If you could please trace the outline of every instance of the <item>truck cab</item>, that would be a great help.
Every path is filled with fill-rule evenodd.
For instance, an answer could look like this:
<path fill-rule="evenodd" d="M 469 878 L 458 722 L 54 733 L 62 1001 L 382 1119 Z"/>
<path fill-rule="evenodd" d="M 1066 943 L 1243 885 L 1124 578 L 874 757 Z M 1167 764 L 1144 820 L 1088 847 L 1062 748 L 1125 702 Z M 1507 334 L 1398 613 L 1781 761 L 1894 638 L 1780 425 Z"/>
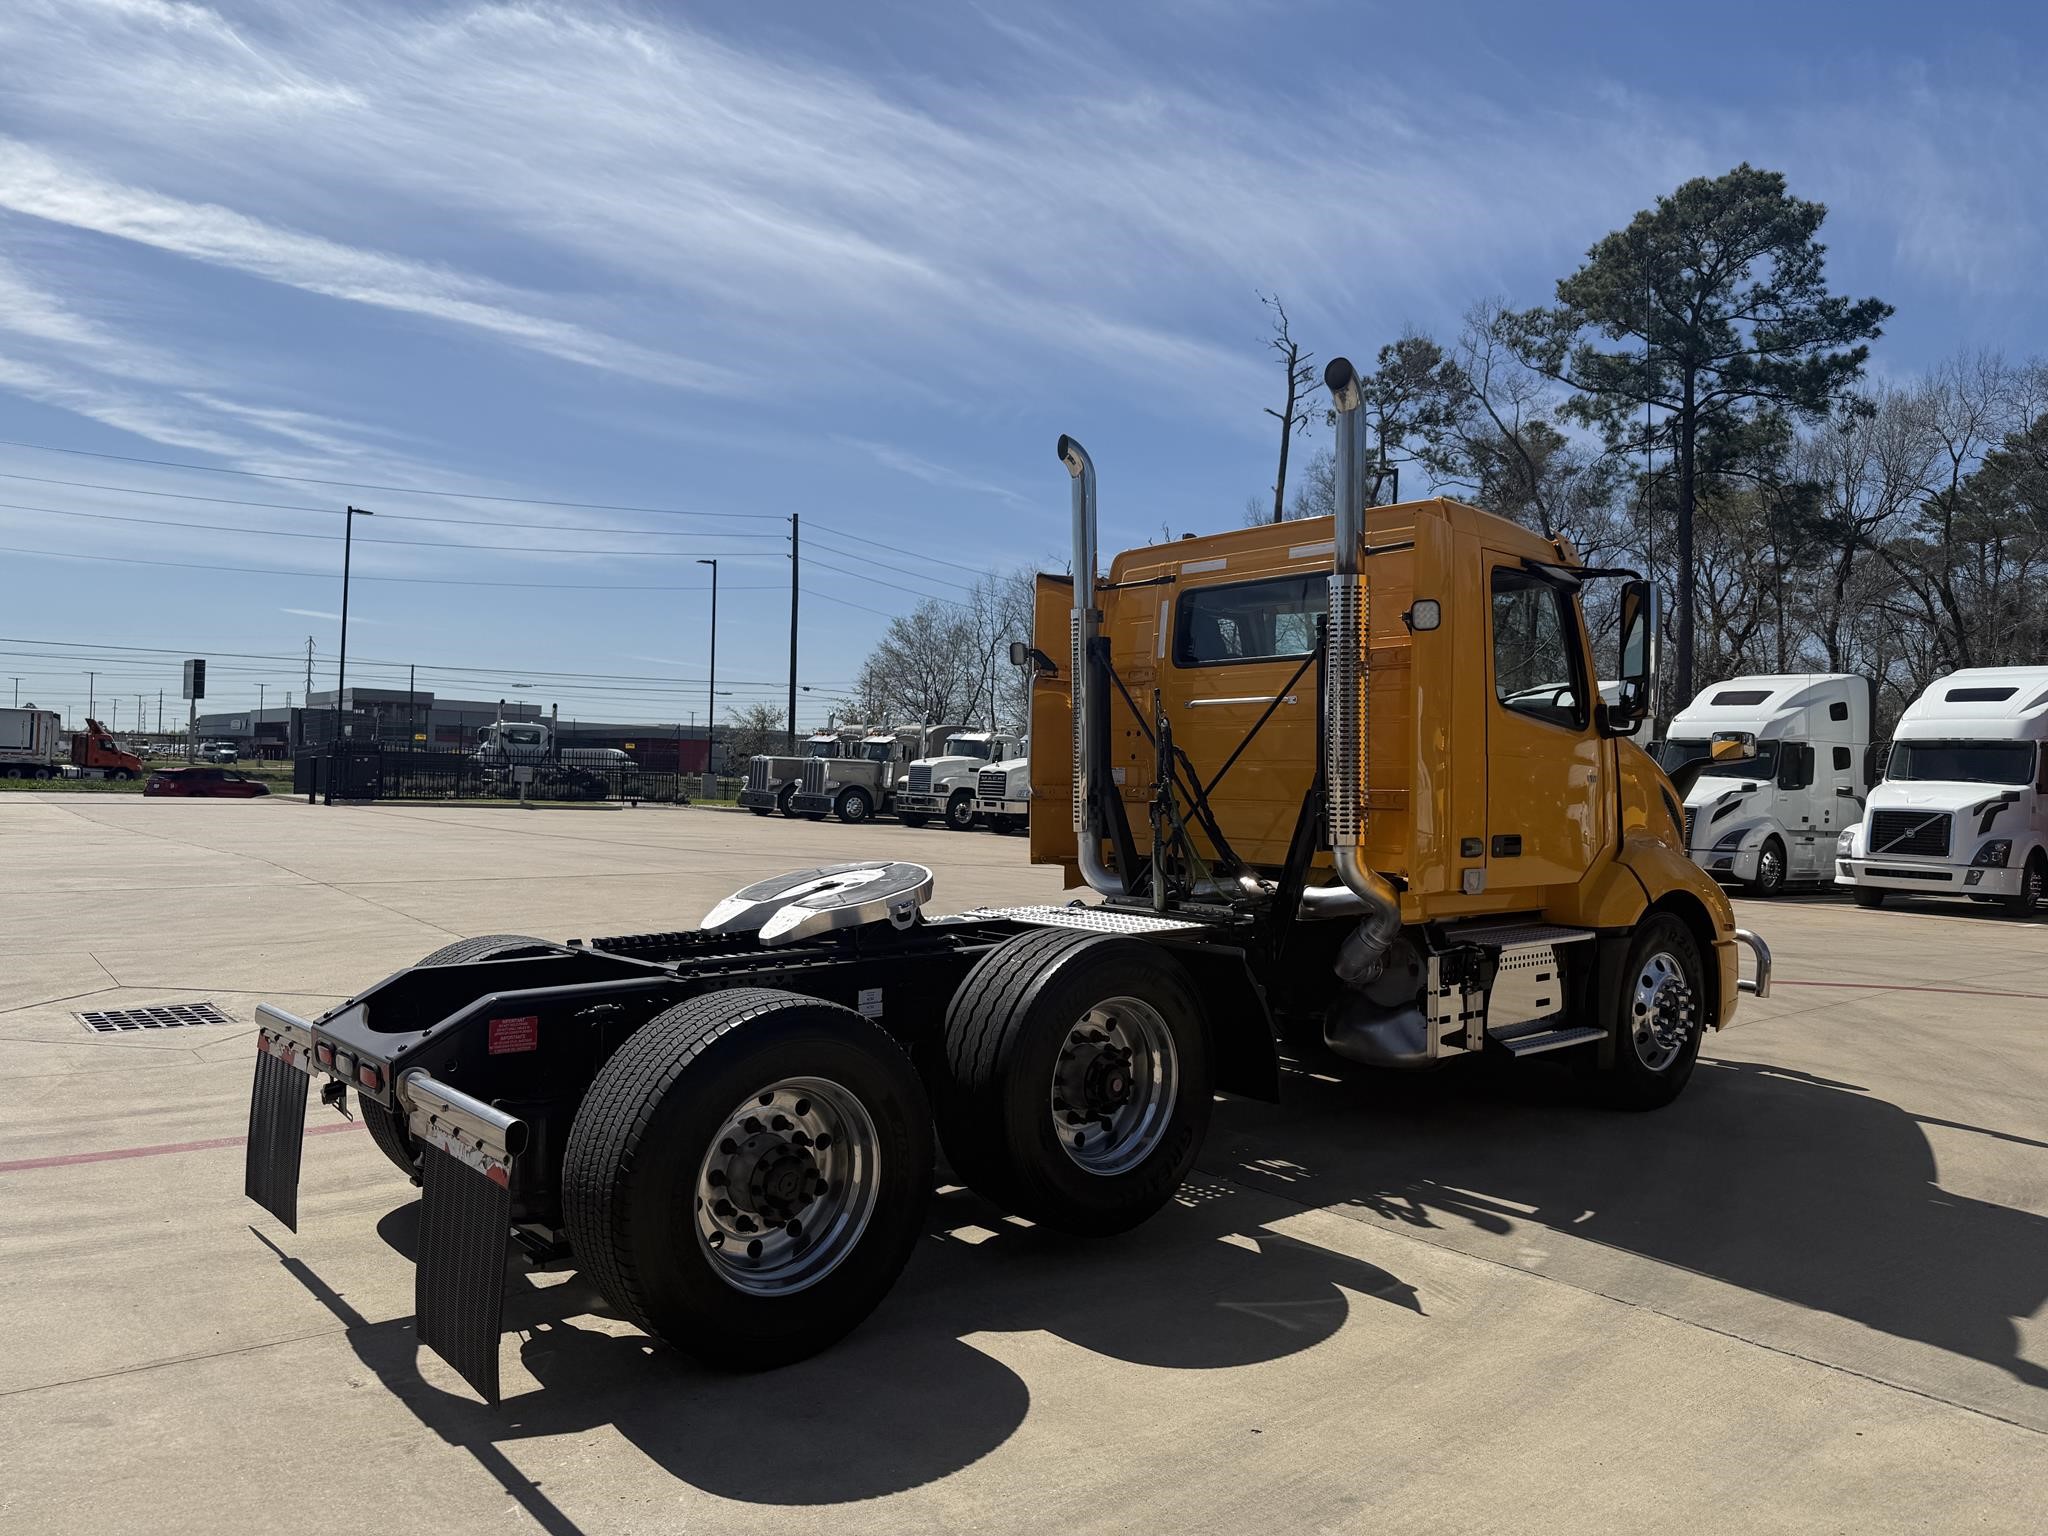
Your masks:
<path fill-rule="evenodd" d="M 72 733 L 70 740 L 71 771 L 75 776 L 128 780 L 138 778 L 144 769 L 141 758 L 121 746 L 103 724 L 88 718 L 86 731 Z"/>
<path fill-rule="evenodd" d="M 1744 675 L 1707 687 L 1673 719 L 1656 755 L 1674 765 L 1702 755 L 1717 732 L 1745 732 L 1757 739 L 1754 759 L 1706 766 L 1687 793 L 1684 808 L 1690 857 L 1719 881 L 1739 884 L 1754 896 L 1773 896 L 1789 882 L 1830 881 L 1835 875 L 1836 842 L 1842 831 L 1862 819 L 1874 695 L 1872 680 L 1845 674 Z"/>
<path fill-rule="evenodd" d="M 494 766 L 518 763 L 538 763 L 549 759 L 551 746 L 551 735 L 548 725 L 538 721 L 508 721 L 500 720 L 479 728 L 479 743 L 475 756 L 481 761 Z"/>
<path fill-rule="evenodd" d="M 848 755 L 859 734 L 828 730 L 814 733 L 803 741 L 796 755 L 758 754 L 749 759 L 745 783 L 738 796 L 738 805 L 762 816 L 778 811 L 787 816 L 797 814 L 791 803 L 799 789 L 806 762 L 811 759 L 837 759 Z"/>
<path fill-rule="evenodd" d="M 1878 907 L 1892 894 L 1967 896 L 1981 902 L 1999 902 L 2017 917 L 2039 911 L 2048 897 L 2048 667 L 2008 667 L 1959 670 L 1933 683 L 1908 707 L 1897 725 L 1883 780 L 1870 790 L 1864 817 L 1839 838 L 1837 883 L 1851 889 L 1859 906 Z"/>
<path fill-rule="evenodd" d="M 994 762 L 976 775 L 975 811 L 984 823 L 998 833 L 1023 832 L 1028 825 L 1031 797 L 1029 759 L 1029 737 L 1019 744 L 1019 755 Z"/>
<path fill-rule="evenodd" d="M 797 788 L 789 803 L 792 814 L 815 818 L 830 814 L 845 823 L 856 824 L 892 809 L 908 763 L 920 750 L 925 737 L 924 727 L 908 726 L 889 731 L 870 731 L 852 738 L 841 756 L 831 759 L 816 759 L 806 762 Z"/>
<path fill-rule="evenodd" d="M 907 825 L 920 826 L 935 817 L 942 818 L 950 830 L 968 830 L 977 822 L 976 795 L 979 774 L 989 766 L 1020 755 L 1019 738 L 1005 733 L 952 728 L 940 741 L 934 753 L 910 764 L 905 789 L 897 797 L 897 817 Z"/>

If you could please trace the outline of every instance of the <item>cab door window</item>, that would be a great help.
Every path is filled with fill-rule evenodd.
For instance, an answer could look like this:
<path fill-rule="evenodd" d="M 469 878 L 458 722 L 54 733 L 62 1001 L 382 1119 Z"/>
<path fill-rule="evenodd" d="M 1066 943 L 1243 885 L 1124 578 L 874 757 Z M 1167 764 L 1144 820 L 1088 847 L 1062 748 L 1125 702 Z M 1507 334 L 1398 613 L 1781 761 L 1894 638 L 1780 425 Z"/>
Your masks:
<path fill-rule="evenodd" d="M 1571 729 L 1583 729 L 1587 720 L 1586 688 L 1569 593 L 1533 573 L 1503 565 L 1492 572 L 1492 601 L 1494 682 L 1498 701 L 1504 708 Z"/>

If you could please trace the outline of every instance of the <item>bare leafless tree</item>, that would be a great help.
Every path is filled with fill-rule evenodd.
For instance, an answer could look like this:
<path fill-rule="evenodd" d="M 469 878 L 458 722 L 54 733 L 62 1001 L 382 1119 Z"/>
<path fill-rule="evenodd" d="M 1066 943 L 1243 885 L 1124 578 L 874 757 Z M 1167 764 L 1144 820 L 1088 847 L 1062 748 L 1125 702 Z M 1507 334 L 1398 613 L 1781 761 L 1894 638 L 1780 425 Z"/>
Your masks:
<path fill-rule="evenodd" d="M 1279 295 L 1260 293 L 1259 298 L 1270 314 L 1271 332 L 1266 344 L 1284 363 L 1285 390 L 1282 410 L 1264 409 L 1280 423 L 1278 462 L 1274 484 L 1271 521 L 1276 524 L 1283 521 L 1290 451 L 1293 438 L 1305 428 L 1311 416 L 1310 402 L 1322 385 L 1313 366 L 1313 354 L 1304 351 L 1291 334 L 1290 321 Z"/>

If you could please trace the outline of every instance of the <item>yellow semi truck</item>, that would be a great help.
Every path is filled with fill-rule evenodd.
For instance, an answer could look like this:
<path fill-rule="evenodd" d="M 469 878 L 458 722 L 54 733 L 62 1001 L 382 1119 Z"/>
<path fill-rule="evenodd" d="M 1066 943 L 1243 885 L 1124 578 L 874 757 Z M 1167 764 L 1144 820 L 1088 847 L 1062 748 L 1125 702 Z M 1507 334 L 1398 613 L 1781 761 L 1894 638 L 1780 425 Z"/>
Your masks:
<path fill-rule="evenodd" d="M 1659 621 L 1653 589 L 1631 573 L 1587 571 L 1567 549 L 1474 509 L 1438 500 L 1366 511 L 1357 379 L 1340 359 L 1326 377 L 1339 410 L 1338 515 L 1123 553 L 1098 578 L 1095 469 L 1078 442 L 1058 443 L 1073 484 L 1073 576 L 1039 582 L 1034 640 L 1015 659 L 1033 668 L 1031 857 L 1061 866 L 1092 898 L 927 916 L 935 876 L 917 863 L 864 860 L 781 875 L 738 890 L 691 927 L 559 942 L 507 934 L 459 941 L 310 1020 L 261 1004 L 245 1176 L 249 1197 L 292 1227 L 309 1082 L 336 1108 L 351 1095 L 383 1154 L 423 1187 L 415 1331 L 487 1398 L 496 1398 L 505 1245 L 580 1268 L 624 1318 L 721 1366 L 770 1367 L 821 1349 L 868 1315 L 917 1246 L 935 1174 L 934 1129 L 955 1177 L 1019 1216 L 1096 1236 L 1131 1228 L 1166 1205 L 1196 1159 L 1217 1092 L 1278 1099 L 1284 1081 L 1277 1035 L 1310 1032 L 1342 1057 L 1383 1066 L 1573 1051 L 1612 1103 L 1650 1108 L 1683 1089 L 1706 1028 L 1727 1023 L 1743 990 L 1768 991 L 1769 953 L 1685 852 L 1679 786 L 1626 738 L 1647 712 Z M 1577 595 L 1583 582 L 1622 579 L 1621 681 L 1603 702 Z M 1733 736 L 1708 746 L 1718 759 L 1755 751 Z"/>

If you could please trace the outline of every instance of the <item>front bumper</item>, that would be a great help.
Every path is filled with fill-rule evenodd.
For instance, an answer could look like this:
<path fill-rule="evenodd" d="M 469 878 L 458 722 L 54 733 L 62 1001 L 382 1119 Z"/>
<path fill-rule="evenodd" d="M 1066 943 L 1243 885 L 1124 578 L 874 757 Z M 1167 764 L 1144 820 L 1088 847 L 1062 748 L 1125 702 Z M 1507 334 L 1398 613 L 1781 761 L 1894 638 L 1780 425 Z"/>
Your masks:
<path fill-rule="evenodd" d="M 836 799 L 834 792 L 800 792 L 791 796 L 790 807 L 793 813 L 800 815 L 827 815 L 833 811 Z"/>
<path fill-rule="evenodd" d="M 1862 887 L 1937 895 L 1977 895 L 2005 897 L 2019 894 L 2025 874 L 2023 865 L 1998 868 L 1946 863 L 1894 860 L 1878 857 L 1839 858 L 1835 883 L 1849 887 Z"/>
<path fill-rule="evenodd" d="M 742 808 L 757 809 L 774 809 L 778 803 L 777 791 L 747 788 L 741 791 L 737 802 Z"/>
<path fill-rule="evenodd" d="M 1003 815 L 1028 816 L 1030 804 L 1029 800 L 1002 800 L 977 798 L 974 805 L 978 815 Z"/>
<path fill-rule="evenodd" d="M 945 813 L 949 797 L 947 793 L 922 793 L 914 794 L 905 792 L 896 795 L 894 805 L 898 814 L 908 812 L 912 814 L 941 815 Z"/>

